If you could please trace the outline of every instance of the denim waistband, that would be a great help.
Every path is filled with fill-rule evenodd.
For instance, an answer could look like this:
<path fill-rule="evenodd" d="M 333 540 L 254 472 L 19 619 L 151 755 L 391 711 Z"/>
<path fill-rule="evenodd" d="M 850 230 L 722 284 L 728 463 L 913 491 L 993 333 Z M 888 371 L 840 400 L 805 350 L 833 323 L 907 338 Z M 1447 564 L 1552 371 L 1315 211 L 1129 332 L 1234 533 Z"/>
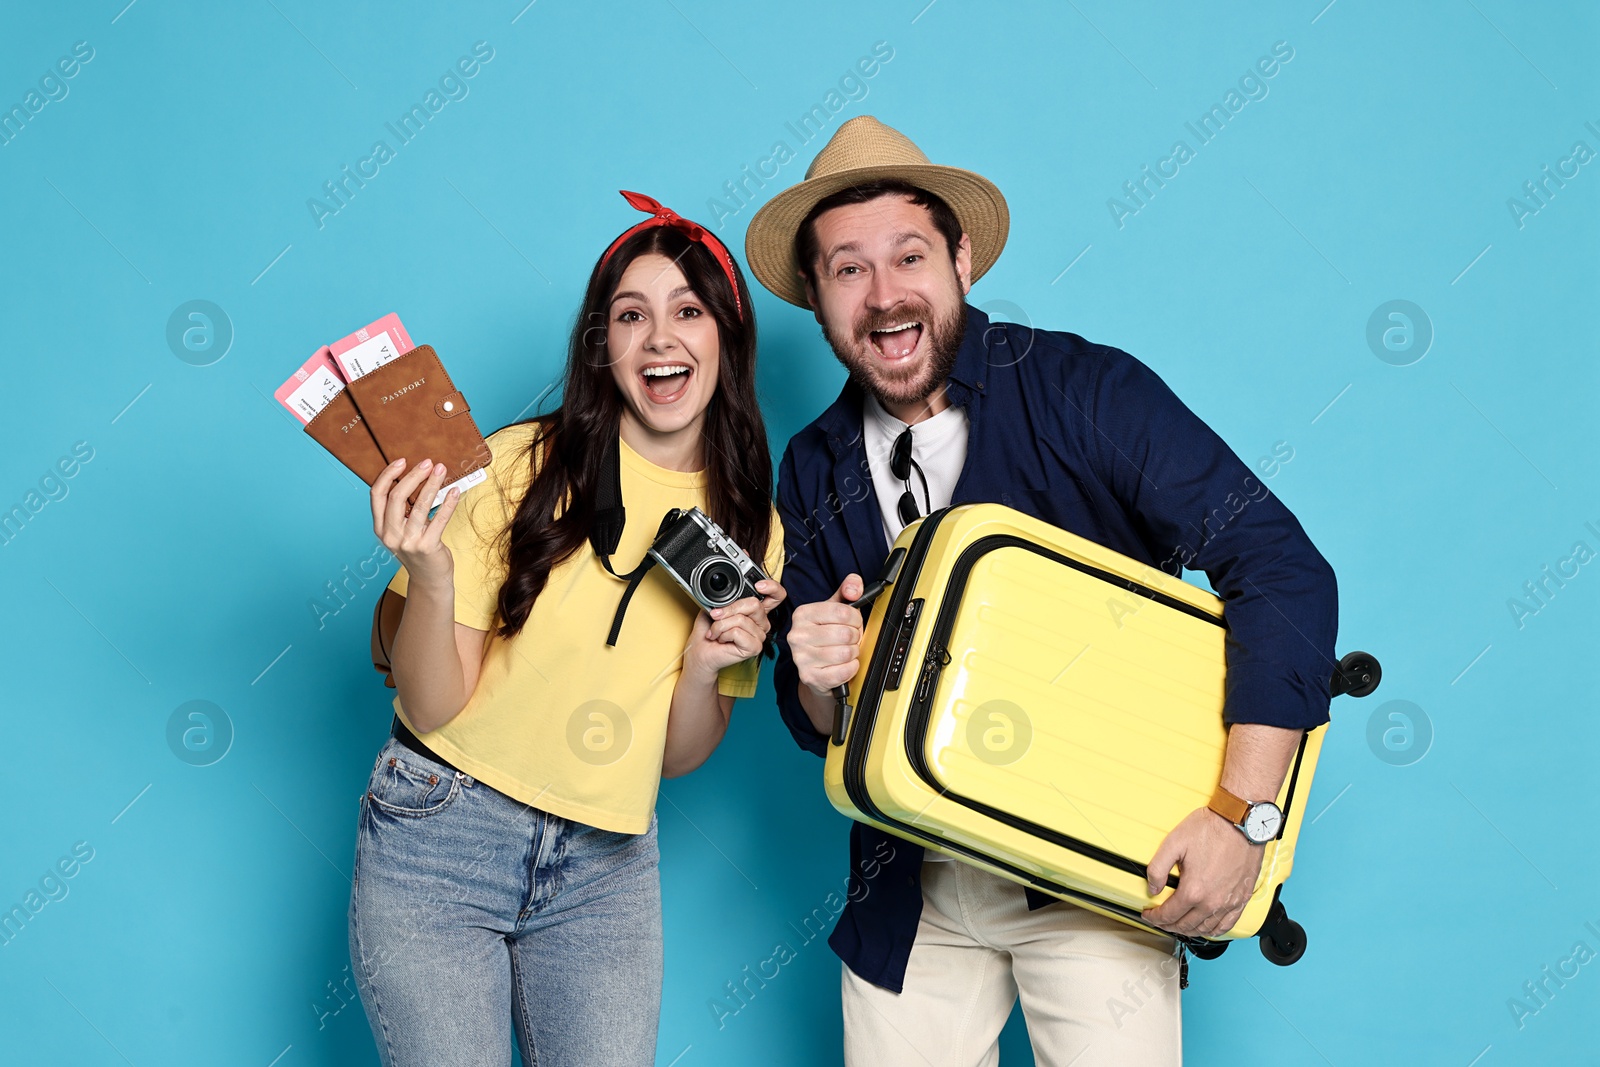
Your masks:
<path fill-rule="evenodd" d="M 419 755 L 432 760 L 458 773 L 462 773 L 459 769 L 427 746 L 411 731 L 399 717 L 395 716 L 392 726 L 391 734 L 399 742 Z"/>

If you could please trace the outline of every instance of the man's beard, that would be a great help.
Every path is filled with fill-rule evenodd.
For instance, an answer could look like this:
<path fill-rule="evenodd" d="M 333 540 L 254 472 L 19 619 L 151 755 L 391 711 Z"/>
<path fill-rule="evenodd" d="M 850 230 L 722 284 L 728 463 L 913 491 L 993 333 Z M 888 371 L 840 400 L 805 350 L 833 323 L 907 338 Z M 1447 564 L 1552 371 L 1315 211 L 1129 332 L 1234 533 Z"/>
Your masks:
<path fill-rule="evenodd" d="M 958 291 L 955 309 L 942 319 L 936 319 L 930 306 L 921 300 L 903 305 L 891 313 L 865 313 L 855 324 L 855 338 L 841 339 L 823 323 L 822 330 L 836 357 L 847 370 L 851 381 L 886 404 L 907 405 L 924 401 L 948 379 L 965 334 L 967 309 Z M 909 320 L 922 323 L 925 354 L 919 366 L 897 369 L 898 373 L 884 374 L 870 336 L 872 331 L 903 323 Z"/>

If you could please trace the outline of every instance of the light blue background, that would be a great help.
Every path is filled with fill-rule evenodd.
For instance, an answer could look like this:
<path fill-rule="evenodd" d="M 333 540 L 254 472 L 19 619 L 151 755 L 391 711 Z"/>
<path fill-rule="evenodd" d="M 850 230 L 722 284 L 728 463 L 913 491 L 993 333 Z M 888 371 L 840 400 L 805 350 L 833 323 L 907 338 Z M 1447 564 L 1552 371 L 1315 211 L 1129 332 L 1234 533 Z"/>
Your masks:
<path fill-rule="evenodd" d="M 1600 564 L 1588 564 L 1519 629 L 1506 602 L 1581 541 L 1600 551 L 1594 424 L 1600 163 L 1591 162 L 1519 229 L 1506 202 L 1580 140 L 1600 151 L 1594 7 L 1476 0 L 1395 6 L 1365 0 L 1146 6 L 909 0 L 762 5 L 689 0 L 411 5 L 117 1 L 6 7 L 0 39 L 0 105 L 10 108 L 80 39 L 95 57 L 0 153 L 6 417 L 0 425 L 0 508 L 19 504 L 76 441 L 94 455 L 0 552 L 5 599 L 3 728 L 9 758 L 0 901 L 9 910 L 80 840 L 95 856 L 0 952 L 0 1029 L 10 1063 L 303 1065 L 377 1062 L 359 1004 L 339 1009 L 357 800 L 391 711 L 366 655 L 374 581 L 319 630 L 310 602 L 375 549 L 365 488 L 312 445 L 270 393 L 315 347 L 391 310 L 441 353 L 486 431 L 519 417 L 554 378 L 584 278 L 605 242 L 639 217 L 615 193 L 632 187 L 711 224 L 710 198 L 783 139 L 799 154 L 757 198 L 799 179 L 815 150 L 785 130 L 881 40 L 894 55 L 828 125 L 868 112 L 909 134 L 933 158 L 987 174 L 1010 199 L 1012 238 L 972 302 L 1134 352 L 1251 463 L 1285 440 L 1295 456 L 1270 482 L 1339 572 L 1342 647 L 1374 650 L 1387 670 L 1377 698 L 1337 702 L 1287 903 L 1311 935 L 1303 962 L 1277 970 L 1247 944 L 1193 971 L 1183 1010 L 1188 1064 L 1536 1064 L 1593 1056 L 1600 964 L 1587 964 L 1519 1029 L 1507 1002 L 1599 928 L 1594 657 Z M 822 797 L 819 762 L 797 750 L 778 721 L 767 677 L 705 769 L 665 785 L 659 807 L 668 947 L 660 1064 L 810 1065 L 839 1061 L 838 962 L 820 939 L 802 947 L 793 928 L 843 882 L 846 825 Z M 835 395 L 843 377 L 808 316 L 760 291 L 761 383 L 775 452 Z M 494 60 L 320 230 L 305 203 L 371 144 L 479 39 Z M 1106 201 L 1157 159 L 1278 40 L 1294 58 L 1120 230 Z M 1368 316 L 1391 298 L 1420 304 L 1436 332 L 1426 358 L 1403 368 L 1379 360 L 1365 342 Z M 220 705 L 236 733 L 225 759 L 201 768 L 177 760 L 164 732 L 174 708 L 196 698 Z M 197 368 L 168 349 L 167 318 L 193 298 L 220 304 L 237 334 L 221 361 Z M 1435 736 L 1421 761 L 1391 766 L 1367 742 L 1368 718 L 1397 698 L 1423 708 Z M 799 956 L 719 1030 L 708 1003 L 787 938 Z M 720 231 L 739 254 L 751 208 L 729 204 Z M 1019 1019 L 1011 1020 L 1003 1061 L 1030 1063 Z"/>

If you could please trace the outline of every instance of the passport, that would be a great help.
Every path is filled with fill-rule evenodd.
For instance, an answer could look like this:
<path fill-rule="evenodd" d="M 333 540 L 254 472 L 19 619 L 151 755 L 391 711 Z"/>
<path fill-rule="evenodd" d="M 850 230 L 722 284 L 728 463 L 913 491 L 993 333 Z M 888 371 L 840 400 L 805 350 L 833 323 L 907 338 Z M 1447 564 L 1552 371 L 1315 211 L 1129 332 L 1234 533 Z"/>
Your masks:
<path fill-rule="evenodd" d="M 306 432 L 370 487 L 388 464 L 404 456 L 409 470 L 426 457 L 444 465 L 450 480 L 441 487 L 428 509 L 436 507 L 452 487 L 465 491 L 486 480 L 492 453 L 472 417 L 465 396 L 456 388 L 431 345 L 415 346 L 396 314 L 391 313 L 332 344 L 323 346 L 275 392 L 276 399 L 302 423 Z M 408 497 L 408 513 L 422 489 Z"/>
<path fill-rule="evenodd" d="M 434 349 L 426 343 L 380 365 L 348 383 L 346 390 L 383 456 L 385 464 L 404 457 L 408 471 L 427 457 L 446 467 L 446 480 L 430 508 L 437 505 L 451 486 L 460 487 L 463 492 L 486 479 L 492 454 L 473 418 L 467 400 L 451 380 Z"/>

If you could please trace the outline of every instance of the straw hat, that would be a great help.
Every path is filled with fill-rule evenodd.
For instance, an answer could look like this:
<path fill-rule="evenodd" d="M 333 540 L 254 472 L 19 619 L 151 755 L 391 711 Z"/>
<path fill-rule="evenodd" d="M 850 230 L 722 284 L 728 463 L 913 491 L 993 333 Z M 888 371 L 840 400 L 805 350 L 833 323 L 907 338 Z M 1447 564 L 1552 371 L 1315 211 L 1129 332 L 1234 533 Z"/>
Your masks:
<path fill-rule="evenodd" d="M 932 163 L 905 135 L 870 116 L 858 116 L 843 123 L 810 164 L 803 181 L 774 196 L 751 218 L 745 241 L 746 260 L 759 281 L 772 293 L 800 307 L 809 309 L 793 245 L 801 222 L 821 199 L 852 186 L 883 179 L 900 179 L 941 197 L 954 212 L 972 243 L 972 281 L 977 281 L 997 260 L 1008 236 L 1009 212 L 1005 199 L 995 185 L 975 172 Z"/>

